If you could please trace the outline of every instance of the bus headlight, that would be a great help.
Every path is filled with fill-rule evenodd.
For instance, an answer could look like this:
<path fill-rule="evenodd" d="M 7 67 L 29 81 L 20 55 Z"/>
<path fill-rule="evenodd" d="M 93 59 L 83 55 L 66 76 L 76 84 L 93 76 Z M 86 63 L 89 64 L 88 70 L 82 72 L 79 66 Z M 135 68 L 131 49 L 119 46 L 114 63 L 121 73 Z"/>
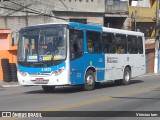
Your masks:
<path fill-rule="evenodd" d="M 28 74 L 27 73 L 22 71 L 23 70 L 18 70 L 20 74 L 24 77 Z"/>
<path fill-rule="evenodd" d="M 53 74 L 56 76 L 60 75 L 65 69 L 66 68 L 61 68 L 57 70 L 52 73 Z"/>

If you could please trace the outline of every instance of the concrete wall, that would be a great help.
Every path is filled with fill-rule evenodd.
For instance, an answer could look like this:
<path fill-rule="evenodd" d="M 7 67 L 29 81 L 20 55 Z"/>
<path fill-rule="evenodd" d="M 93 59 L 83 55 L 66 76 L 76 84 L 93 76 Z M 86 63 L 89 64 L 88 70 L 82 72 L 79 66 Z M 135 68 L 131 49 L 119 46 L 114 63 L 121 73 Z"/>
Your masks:
<path fill-rule="evenodd" d="M 105 12 L 108 13 L 128 13 L 128 1 L 115 1 L 113 0 L 112 2 L 108 2 L 111 0 L 106 0 L 105 4 L 106 6 Z"/>
<path fill-rule="evenodd" d="M 17 43 L 18 39 L 18 33 L 21 28 L 24 27 L 37 24 L 40 24 L 53 22 L 53 19 L 49 17 L 39 16 L 26 16 L 28 17 L 24 16 L 8 16 L 6 17 L 0 17 L 0 29 L 11 29 L 12 33 L 12 37 L 13 37 L 15 41 L 15 45 Z"/>
<path fill-rule="evenodd" d="M 88 23 L 92 23 L 96 24 L 103 25 L 103 14 L 101 14 L 105 12 L 105 0 L 13 0 L 10 2 L 0 2 L 0 6 L 10 8 L 15 10 L 1 9 L 0 10 L 0 29 L 11 29 L 12 33 L 13 33 L 12 36 L 17 42 L 18 38 L 18 32 L 20 28 L 32 25 L 39 24 L 54 22 L 65 21 L 51 17 L 44 16 L 44 14 L 46 14 L 59 17 L 66 18 L 69 20 L 71 18 L 83 18 L 87 19 Z"/>
<path fill-rule="evenodd" d="M 156 10 L 154 8 L 150 8 L 138 7 L 134 7 L 130 6 L 129 9 L 129 16 L 131 17 L 133 11 L 134 15 L 136 10 L 136 19 L 137 17 L 136 21 L 139 22 L 155 22 L 156 18 Z"/>
<path fill-rule="evenodd" d="M 93 13 L 89 13 L 85 12 L 86 13 L 80 12 L 66 12 L 58 11 L 56 12 L 57 11 L 53 12 L 54 15 L 58 17 L 61 17 L 67 19 L 68 22 L 70 18 L 81 19 L 87 19 L 87 23 L 90 24 L 94 24 L 103 26 L 103 18 L 104 14 L 102 13 L 95 13 L 97 14 Z"/>
<path fill-rule="evenodd" d="M 52 11 L 64 11 L 81 12 L 89 12 L 104 13 L 105 11 L 105 0 L 13 0 L 10 2 L 0 2 L 0 6 L 2 7 L 6 7 L 17 10 L 16 11 L 16 12 L 12 10 L 2 9 L 0 12 L 0 16 L 26 16 L 26 13 L 24 12 L 17 12 L 20 11 L 30 11 L 35 12 L 37 11 L 49 14 L 51 14 Z M 25 6 L 27 8 L 31 8 L 29 9 L 22 9 L 25 8 L 21 6 Z M 27 14 L 30 15 L 34 15 L 28 12 Z M 30 9 L 34 9 L 36 11 L 34 11 Z M 17 3 L 19 4 L 21 5 L 17 5 Z"/>
<path fill-rule="evenodd" d="M 156 18 L 156 13 L 157 1 L 155 0 L 150 0 L 150 7 L 143 7 L 133 6 L 129 6 L 129 16 L 131 17 L 133 11 L 134 15 L 136 10 L 136 16 L 137 20 L 135 21 L 140 22 L 155 22 Z M 140 1 L 143 2 L 144 1 L 145 3 L 145 0 Z"/>
<path fill-rule="evenodd" d="M 88 12 L 105 12 L 105 0 L 54 0 L 55 2 L 55 6 L 54 10 L 57 11 L 73 11 Z"/>

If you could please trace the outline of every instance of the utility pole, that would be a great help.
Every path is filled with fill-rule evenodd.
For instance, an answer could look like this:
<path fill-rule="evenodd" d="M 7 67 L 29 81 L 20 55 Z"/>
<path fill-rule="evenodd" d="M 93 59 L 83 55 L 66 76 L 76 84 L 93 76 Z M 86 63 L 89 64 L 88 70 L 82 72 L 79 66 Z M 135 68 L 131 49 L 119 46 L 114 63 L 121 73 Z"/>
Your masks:
<path fill-rule="evenodd" d="M 132 30 L 137 31 L 137 24 L 136 19 L 137 11 L 135 9 L 134 14 L 132 11 L 131 18 L 131 28 Z M 133 29 L 133 28 L 134 28 L 135 29 Z"/>
<path fill-rule="evenodd" d="M 160 39 L 159 34 L 159 0 L 157 0 L 156 14 L 156 33 L 155 46 L 155 53 L 154 66 L 154 73 L 158 73 L 158 65 L 159 67 L 158 62 L 159 64 L 158 60 L 158 56 L 159 44 L 159 37 Z"/>
<path fill-rule="evenodd" d="M 137 23 L 136 23 L 137 11 L 135 10 L 134 20 L 135 30 L 136 32 L 137 30 Z"/>

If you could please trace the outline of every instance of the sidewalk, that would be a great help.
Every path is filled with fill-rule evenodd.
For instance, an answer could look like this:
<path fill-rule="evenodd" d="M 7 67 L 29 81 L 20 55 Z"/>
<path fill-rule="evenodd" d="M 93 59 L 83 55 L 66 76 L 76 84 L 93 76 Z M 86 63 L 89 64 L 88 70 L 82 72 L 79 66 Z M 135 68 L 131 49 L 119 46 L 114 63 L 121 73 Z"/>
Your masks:
<path fill-rule="evenodd" d="M 145 77 L 155 75 L 160 75 L 160 73 L 146 73 L 140 76 L 138 77 Z"/>
<path fill-rule="evenodd" d="M 10 81 L 12 82 L 6 82 L 2 80 L 0 80 L 0 87 L 16 87 L 20 86 L 17 80 L 17 82 Z"/>

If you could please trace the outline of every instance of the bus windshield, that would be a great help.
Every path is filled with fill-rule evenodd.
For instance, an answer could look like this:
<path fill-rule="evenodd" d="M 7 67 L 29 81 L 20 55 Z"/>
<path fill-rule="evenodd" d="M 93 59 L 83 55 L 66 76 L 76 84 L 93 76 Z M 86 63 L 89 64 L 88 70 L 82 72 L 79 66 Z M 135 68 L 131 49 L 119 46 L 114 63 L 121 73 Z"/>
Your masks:
<path fill-rule="evenodd" d="M 63 25 L 54 25 L 47 27 L 48 26 L 31 27 L 24 29 L 20 30 L 20 35 L 18 47 L 18 61 L 21 62 L 39 62 L 63 60 L 67 59 L 66 58 L 66 31 L 66 27 Z"/>

